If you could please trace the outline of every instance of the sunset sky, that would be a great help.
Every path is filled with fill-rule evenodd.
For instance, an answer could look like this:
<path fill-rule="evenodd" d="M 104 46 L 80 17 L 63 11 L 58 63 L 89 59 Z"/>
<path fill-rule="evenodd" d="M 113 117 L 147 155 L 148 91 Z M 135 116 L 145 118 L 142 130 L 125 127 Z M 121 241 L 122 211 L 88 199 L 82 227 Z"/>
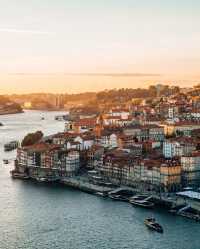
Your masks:
<path fill-rule="evenodd" d="M 180 1 L 168 0 L 75 0 L 7 0 L 0 2 L 0 93 L 41 92 L 76 92 L 100 90 L 107 88 L 146 86 L 153 83 L 161 83 L 180 84 L 185 87 L 200 82 L 200 0 L 184 0 Z"/>

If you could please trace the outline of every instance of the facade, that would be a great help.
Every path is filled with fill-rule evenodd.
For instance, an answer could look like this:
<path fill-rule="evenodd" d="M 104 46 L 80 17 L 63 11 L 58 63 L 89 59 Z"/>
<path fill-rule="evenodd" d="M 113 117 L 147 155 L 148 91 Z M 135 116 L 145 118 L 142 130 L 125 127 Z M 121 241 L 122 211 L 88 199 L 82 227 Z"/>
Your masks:
<path fill-rule="evenodd" d="M 93 145 L 87 152 L 87 168 L 92 169 L 94 169 L 102 167 L 103 162 L 104 148 L 104 147 L 96 145 Z"/>
<path fill-rule="evenodd" d="M 118 147 L 118 136 L 114 131 L 110 130 L 111 131 L 107 130 L 103 130 L 100 135 L 101 136 L 96 137 L 96 143 L 99 145 L 104 147 L 105 148 L 114 148 Z"/>
<path fill-rule="evenodd" d="M 172 106 L 169 106 L 168 111 L 168 117 L 169 119 L 173 119 L 177 117 L 178 115 L 178 110 L 179 112 L 178 107 L 179 106 L 174 105 L 170 105 Z"/>
<path fill-rule="evenodd" d="M 125 127 L 124 130 L 124 134 L 128 136 L 133 136 L 139 140 L 137 141 L 145 141 L 149 140 L 158 141 L 163 141 L 165 137 L 164 134 L 164 128 L 160 126 L 156 125 L 130 125 L 132 126 Z"/>
<path fill-rule="evenodd" d="M 80 156 L 78 151 L 70 150 L 72 151 L 67 152 L 67 154 L 64 158 L 65 162 L 65 175 L 69 177 L 69 176 L 73 176 L 76 175 L 79 169 L 80 165 Z"/>
<path fill-rule="evenodd" d="M 181 187 L 181 163 L 177 160 L 151 159 L 142 159 L 134 156 L 130 153 L 126 151 L 116 150 L 110 153 L 105 156 L 103 162 L 102 167 L 98 169 L 100 173 L 104 180 L 112 182 L 113 184 L 122 185 L 126 185 L 134 187 L 142 191 L 167 192 L 173 192 L 179 190 Z"/>
<path fill-rule="evenodd" d="M 160 172 L 160 186 L 167 192 L 173 192 L 177 191 L 181 189 L 181 165 L 179 161 L 175 160 L 169 160 L 162 164 L 161 163 Z"/>
<path fill-rule="evenodd" d="M 184 186 L 200 186 L 200 153 L 198 152 L 196 152 L 189 156 L 182 156 L 181 158 L 182 176 L 182 181 Z"/>
<path fill-rule="evenodd" d="M 165 133 L 165 135 L 170 136 L 175 134 L 176 135 L 181 134 L 183 136 L 190 136 L 193 130 L 200 129 L 200 123 L 198 122 L 188 122 L 184 121 L 186 122 L 169 123 L 167 123 L 163 124 Z"/>
<path fill-rule="evenodd" d="M 182 138 L 170 139 L 172 140 L 166 140 L 163 144 L 163 154 L 165 158 L 169 158 L 185 156 L 189 155 L 194 151 L 196 150 L 196 145 L 193 139 L 188 139 L 184 138 L 180 137 Z"/>
<path fill-rule="evenodd" d="M 108 115 L 109 115 L 113 117 L 119 117 L 120 119 L 124 119 L 124 120 L 129 118 L 130 114 L 129 110 L 127 109 L 114 109 L 110 110 L 110 111 Z"/>
<path fill-rule="evenodd" d="M 75 176 L 80 166 L 80 159 L 79 152 L 75 150 L 61 150 L 61 147 L 57 145 L 50 145 L 46 143 L 40 143 L 35 145 L 22 148 L 19 148 L 17 152 L 17 157 L 16 159 L 17 163 L 18 171 L 22 173 L 26 171 L 33 178 L 48 177 Z"/>
<path fill-rule="evenodd" d="M 82 133 L 91 131 L 95 129 L 95 125 L 97 124 L 97 119 L 95 118 L 85 118 L 74 122 L 73 124 L 74 132 L 77 133 Z"/>
<path fill-rule="evenodd" d="M 114 152 L 111 152 L 104 156 L 102 167 L 98 169 L 102 178 L 106 181 L 109 181 L 117 185 L 130 185 L 130 173 L 133 169 L 134 165 L 133 164 L 133 157 L 128 154 L 127 152 L 119 150 L 115 150 Z"/>

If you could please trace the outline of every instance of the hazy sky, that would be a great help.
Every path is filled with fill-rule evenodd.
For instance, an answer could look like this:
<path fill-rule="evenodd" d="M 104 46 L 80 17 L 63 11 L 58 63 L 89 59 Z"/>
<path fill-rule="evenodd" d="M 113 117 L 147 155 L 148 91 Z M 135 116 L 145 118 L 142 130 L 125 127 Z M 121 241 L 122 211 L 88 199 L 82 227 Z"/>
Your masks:
<path fill-rule="evenodd" d="M 162 81 L 188 85 L 200 80 L 200 0 L 84 0 L 0 0 L 0 92 L 55 91 L 59 92 L 66 91 L 72 92 L 76 91 L 95 90 L 112 87 L 130 87 L 145 85 Z M 108 75 L 97 75 L 102 73 L 112 74 L 119 73 L 161 74 L 161 76 L 127 77 Z M 98 74 L 96 75 L 66 75 L 73 74 Z"/>

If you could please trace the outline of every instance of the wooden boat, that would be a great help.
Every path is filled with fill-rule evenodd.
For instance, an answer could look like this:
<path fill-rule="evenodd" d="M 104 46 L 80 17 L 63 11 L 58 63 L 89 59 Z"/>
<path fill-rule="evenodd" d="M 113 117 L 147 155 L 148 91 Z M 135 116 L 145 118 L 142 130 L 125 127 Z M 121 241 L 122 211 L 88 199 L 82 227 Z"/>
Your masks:
<path fill-rule="evenodd" d="M 163 229 L 161 225 L 160 224 L 156 222 L 155 218 L 147 218 L 144 220 L 144 224 L 150 229 L 160 233 L 163 233 Z"/>

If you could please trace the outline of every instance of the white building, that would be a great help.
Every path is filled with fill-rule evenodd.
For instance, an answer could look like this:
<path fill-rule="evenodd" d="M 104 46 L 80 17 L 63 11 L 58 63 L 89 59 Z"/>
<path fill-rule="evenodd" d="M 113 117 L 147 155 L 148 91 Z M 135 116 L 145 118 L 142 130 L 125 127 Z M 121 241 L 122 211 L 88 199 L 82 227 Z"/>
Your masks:
<path fill-rule="evenodd" d="M 130 114 L 129 110 L 125 109 L 114 109 L 110 111 L 109 114 L 110 116 L 119 117 L 122 119 L 128 119 L 130 115 Z"/>
<path fill-rule="evenodd" d="M 109 140 L 110 147 L 113 148 L 118 147 L 118 138 L 116 134 L 111 134 Z"/>
<path fill-rule="evenodd" d="M 68 152 L 67 156 L 65 158 L 65 162 L 66 170 L 65 168 L 67 176 L 72 176 L 76 174 L 80 166 L 80 156 L 78 151 L 73 151 L 73 150 L 69 152 Z"/>
<path fill-rule="evenodd" d="M 178 141 L 177 142 L 178 138 L 175 140 L 168 140 L 163 143 L 163 154 L 165 158 L 170 158 L 184 156 L 191 154 L 192 152 L 196 150 L 196 148 L 195 144 L 186 140 L 187 141 L 184 141 L 184 137 L 182 138 L 178 139 L 183 141 Z"/>

